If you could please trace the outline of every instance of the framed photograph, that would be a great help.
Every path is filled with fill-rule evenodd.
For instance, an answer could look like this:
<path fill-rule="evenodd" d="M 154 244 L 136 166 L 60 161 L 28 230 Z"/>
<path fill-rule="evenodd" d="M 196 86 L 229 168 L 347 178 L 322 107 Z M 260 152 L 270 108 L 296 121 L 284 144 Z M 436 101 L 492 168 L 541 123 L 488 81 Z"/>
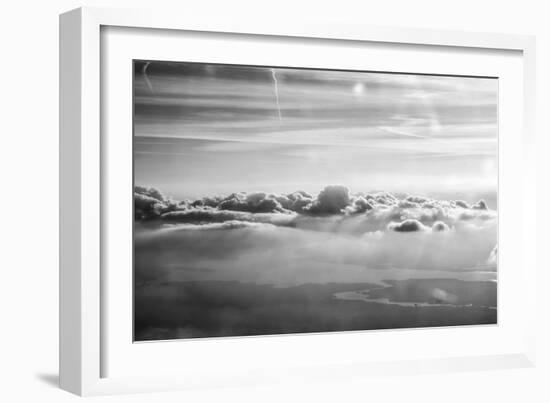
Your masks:
<path fill-rule="evenodd" d="M 528 36 L 366 27 L 314 22 L 278 24 L 264 20 L 220 20 L 145 11 L 85 8 L 62 14 L 60 21 L 60 198 L 61 202 L 60 323 L 60 383 L 64 389 L 83 395 L 282 382 L 296 379 L 329 380 L 349 376 L 530 366 L 534 364 L 535 209 L 531 208 L 535 190 L 533 149 L 534 39 Z"/>
<path fill-rule="evenodd" d="M 497 284 L 498 77 L 449 76 L 219 64 L 134 60 L 133 101 L 134 227 L 134 342 L 216 337 L 466 325 L 497 324 Z"/>

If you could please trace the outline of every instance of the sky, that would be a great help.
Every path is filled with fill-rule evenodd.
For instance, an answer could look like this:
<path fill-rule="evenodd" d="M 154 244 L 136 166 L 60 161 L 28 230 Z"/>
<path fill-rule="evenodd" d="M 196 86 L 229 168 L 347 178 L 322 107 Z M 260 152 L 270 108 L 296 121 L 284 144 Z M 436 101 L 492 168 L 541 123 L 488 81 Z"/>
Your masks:
<path fill-rule="evenodd" d="M 497 149 L 497 128 L 498 79 L 482 78 L 321 70 L 187 63 L 134 61 L 134 172 L 136 184 L 156 187 L 175 199 L 197 198 L 241 191 L 258 191 L 284 193 L 302 190 L 315 194 L 328 184 L 346 185 L 352 192 L 386 191 L 419 194 L 435 197 L 453 195 L 473 201 L 481 196 L 495 203 L 498 176 Z"/>

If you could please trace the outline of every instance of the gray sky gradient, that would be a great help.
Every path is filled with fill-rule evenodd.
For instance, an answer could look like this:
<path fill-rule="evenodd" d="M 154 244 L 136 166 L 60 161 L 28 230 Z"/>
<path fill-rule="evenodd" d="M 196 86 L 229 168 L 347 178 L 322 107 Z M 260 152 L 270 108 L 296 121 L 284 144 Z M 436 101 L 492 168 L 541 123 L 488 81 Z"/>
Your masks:
<path fill-rule="evenodd" d="M 299 189 L 315 193 L 328 184 L 343 184 L 355 192 L 381 190 L 432 195 L 454 194 L 473 199 L 481 195 L 496 195 L 497 179 L 497 122 L 498 80 L 493 79 L 295 69 L 160 62 L 134 62 L 134 151 L 136 184 L 153 186 L 178 199 L 243 191 L 291 192 Z"/>

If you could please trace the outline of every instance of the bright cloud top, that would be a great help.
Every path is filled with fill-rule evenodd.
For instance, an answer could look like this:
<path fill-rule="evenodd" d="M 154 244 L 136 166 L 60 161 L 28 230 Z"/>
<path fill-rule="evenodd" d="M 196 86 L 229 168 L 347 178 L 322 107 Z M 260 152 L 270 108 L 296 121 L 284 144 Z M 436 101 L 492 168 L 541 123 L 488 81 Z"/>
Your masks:
<path fill-rule="evenodd" d="M 331 185 L 324 188 L 315 197 L 302 190 L 287 194 L 278 194 L 259 192 L 246 193 L 246 192 L 233 193 L 227 196 L 205 197 L 200 199 L 179 201 L 168 199 L 157 189 L 139 186 L 135 186 L 135 215 L 138 220 L 159 219 L 166 223 L 181 223 L 199 225 L 236 221 L 332 231 L 344 230 L 350 233 L 358 234 L 383 230 L 390 230 L 398 232 L 418 232 L 422 231 L 445 232 L 459 227 L 483 225 L 488 222 L 494 222 L 497 216 L 495 210 L 490 210 L 483 199 L 471 205 L 461 200 L 442 201 L 418 196 L 397 196 L 391 193 L 382 192 L 371 194 L 351 194 L 345 186 Z"/>

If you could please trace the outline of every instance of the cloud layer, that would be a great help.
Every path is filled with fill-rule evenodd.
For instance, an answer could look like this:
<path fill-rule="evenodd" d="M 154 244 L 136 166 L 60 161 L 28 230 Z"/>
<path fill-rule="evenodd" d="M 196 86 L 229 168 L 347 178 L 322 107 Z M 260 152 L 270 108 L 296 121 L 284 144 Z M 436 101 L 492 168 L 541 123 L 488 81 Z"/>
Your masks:
<path fill-rule="evenodd" d="M 315 196 L 301 191 L 288 194 L 250 193 L 240 192 L 222 196 L 180 201 L 171 200 L 156 189 L 137 187 L 135 201 L 136 223 L 134 240 L 135 248 L 136 275 L 142 282 L 157 281 L 161 283 L 176 281 L 235 281 L 282 286 L 310 283 L 378 282 L 389 279 L 426 278 L 457 278 L 467 280 L 495 280 L 497 267 L 497 213 L 481 201 L 471 205 L 463 201 L 439 200 L 413 195 L 400 195 L 383 192 L 359 194 L 351 194 L 344 186 L 328 186 Z"/>
<path fill-rule="evenodd" d="M 429 231 L 434 232 L 443 232 L 452 231 L 462 227 L 482 227 L 488 222 L 496 222 L 497 215 L 494 210 L 490 210 L 485 201 L 481 200 L 471 205 L 461 200 L 438 200 L 415 195 L 400 195 L 384 192 L 365 194 L 351 194 L 346 187 L 339 185 L 330 185 L 321 190 L 316 196 L 300 191 L 287 194 L 277 194 L 261 192 L 238 192 L 226 196 L 206 197 L 195 200 L 176 201 L 167 198 L 157 189 L 140 186 L 135 186 L 135 217 L 137 221 L 156 220 L 171 223 L 201 225 L 234 221 L 253 223 L 259 223 L 329 232 L 343 232 L 356 235 L 386 230 L 404 233 Z M 225 227 L 232 228 L 232 224 Z"/>

